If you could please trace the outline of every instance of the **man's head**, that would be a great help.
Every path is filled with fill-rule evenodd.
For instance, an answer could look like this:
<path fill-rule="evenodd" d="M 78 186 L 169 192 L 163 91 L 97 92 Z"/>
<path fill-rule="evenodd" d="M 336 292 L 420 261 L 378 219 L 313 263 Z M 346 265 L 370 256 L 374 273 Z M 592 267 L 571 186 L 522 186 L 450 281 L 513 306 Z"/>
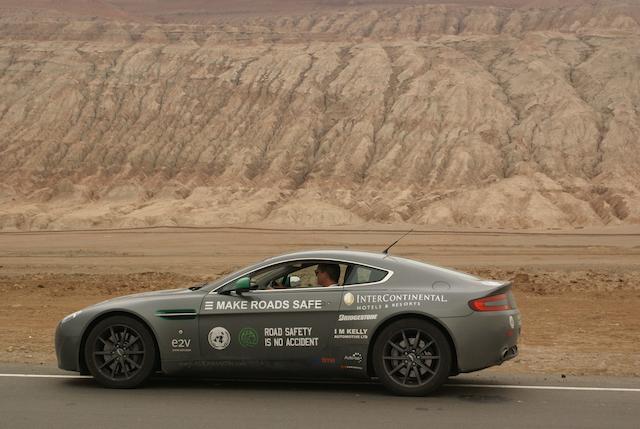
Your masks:
<path fill-rule="evenodd" d="M 324 287 L 333 285 L 338 283 L 340 275 L 340 268 L 338 264 L 318 264 L 318 265 L 315 271 L 317 279 L 318 284 Z"/>

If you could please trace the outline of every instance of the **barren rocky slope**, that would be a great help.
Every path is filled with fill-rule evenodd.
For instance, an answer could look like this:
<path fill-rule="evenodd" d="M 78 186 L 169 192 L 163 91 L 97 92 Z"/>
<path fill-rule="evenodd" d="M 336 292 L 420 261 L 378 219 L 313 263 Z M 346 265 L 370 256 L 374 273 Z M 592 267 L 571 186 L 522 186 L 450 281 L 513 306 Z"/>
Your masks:
<path fill-rule="evenodd" d="M 520 228 L 561 227 L 640 223 L 640 5 L 636 2 L 571 2 L 569 6 L 519 7 L 515 1 L 492 7 L 475 2 L 453 5 L 365 5 L 313 8 L 301 12 L 223 16 L 210 10 L 172 11 L 145 15 L 118 2 L 76 1 L 85 8 L 77 15 L 36 4 L 31 9 L 14 1 L 0 1 L 0 228 L 6 230 L 165 225 L 204 225 L 251 222 L 321 224 L 380 222 Z"/>

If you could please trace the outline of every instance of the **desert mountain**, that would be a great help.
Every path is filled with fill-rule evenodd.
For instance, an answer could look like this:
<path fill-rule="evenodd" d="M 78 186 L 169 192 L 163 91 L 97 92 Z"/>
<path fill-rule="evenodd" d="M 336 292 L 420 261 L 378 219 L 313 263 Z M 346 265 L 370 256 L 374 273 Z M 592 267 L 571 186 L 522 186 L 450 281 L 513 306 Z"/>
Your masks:
<path fill-rule="evenodd" d="M 640 223 L 640 5 L 634 1 L 472 1 L 442 4 L 423 2 L 239 1 L 206 1 L 0 0 L 0 229 L 15 230 L 170 225 L 214 225 L 244 223 L 327 225 L 373 222 L 477 227 L 548 228 Z"/>

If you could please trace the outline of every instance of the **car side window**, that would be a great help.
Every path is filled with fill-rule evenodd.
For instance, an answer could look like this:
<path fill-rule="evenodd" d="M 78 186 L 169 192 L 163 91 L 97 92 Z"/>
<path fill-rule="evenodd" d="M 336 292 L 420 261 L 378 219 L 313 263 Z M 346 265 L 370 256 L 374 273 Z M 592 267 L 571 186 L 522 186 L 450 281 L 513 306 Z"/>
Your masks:
<path fill-rule="evenodd" d="M 290 287 L 297 287 L 304 288 L 313 287 L 317 286 L 316 281 L 315 271 L 317 268 L 317 263 L 300 269 L 293 272 L 289 275 L 289 281 Z M 292 286 L 291 281 L 292 277 L 294 281 Z"/>
<path fill-rule="evenodd" d="M 334 264 L 340 267 L 339 279 L 337 284 L 342 285 L 348 264 L 328 261 L 296 261 L 276 265 L 258 270 L 248 275 L 255 290 L 271 290 L 301 288 L 320 287 L 316 273 L 320 264 Z"/>
<path fill-rule="evenodd" d="M 344 285 L 353 285 L 378 282 L 384 279 L 388 273 L 387 271 L 365 266 L 357 265 L 356 264 L 348 266 Z"/>
<path fill-rule="evenodd" d="M 281 279 L 287 275 L 292 269 L 289 264 L 280 264 L 262 269 L 260 269 L 246 276 L 250 278 L 253 287 L 258 290 L 271 289 L 271 285 L 278 279 Z"/>
<path fill-rule="evenodd" d="M 287 288 L 302 288 L 319 287 L 317 273 L 320 264 L 329 264 L 336 265 L 340 268 L 338 281 L 336 283 L 337 285 L 341 285 L 343 281 L 347 266 L 346 264 L 342 264 L 335 262 L 324 262 L 318 263 L 314 262 L 309 265 L 304 264 L 301 268 L 291 272 L 288 275 L 288 281 L 286 276 L 285 276 L 277 281 L 278 284 L 283 285 Z"/>

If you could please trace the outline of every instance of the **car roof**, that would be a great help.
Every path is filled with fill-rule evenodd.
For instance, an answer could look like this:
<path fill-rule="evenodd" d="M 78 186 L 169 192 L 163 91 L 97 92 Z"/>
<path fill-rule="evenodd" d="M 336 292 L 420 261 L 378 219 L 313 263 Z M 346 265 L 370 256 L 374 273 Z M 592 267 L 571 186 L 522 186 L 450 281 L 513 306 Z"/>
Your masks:
<path fill-rule="evenodd" d="M 282 260 L 301 259 L 334 259 L 343 260 L 348 262 L 375 263 L 386 265 L 384 260 L 386 255 L 382 253 L 377 253 L 361 251 L 356 251 L 340 249 L 325 249 L 323 250 L 312 250 L 289 253 L 273 257 L 266 260 L 265 262 L 277 262 Z"/>
<path fill-rule="evenodd" d="M 469 274 L 419 261 L 380 252 L 375 253 L 373 252 L 359 251 L 340 249 L 326 249 L 322 250 L 312 250 L 290 253 L 281 255 L 267 259 L 262 263 L 274 263 L 297 259 L 334 259 L 340 261 L 350 262 L 382 268 L 395 270 L 404 268 L 412 270 L 425 270 L 449 277 L 464 278 L 468 280 L 478 280 L 476 277 Z"/>

